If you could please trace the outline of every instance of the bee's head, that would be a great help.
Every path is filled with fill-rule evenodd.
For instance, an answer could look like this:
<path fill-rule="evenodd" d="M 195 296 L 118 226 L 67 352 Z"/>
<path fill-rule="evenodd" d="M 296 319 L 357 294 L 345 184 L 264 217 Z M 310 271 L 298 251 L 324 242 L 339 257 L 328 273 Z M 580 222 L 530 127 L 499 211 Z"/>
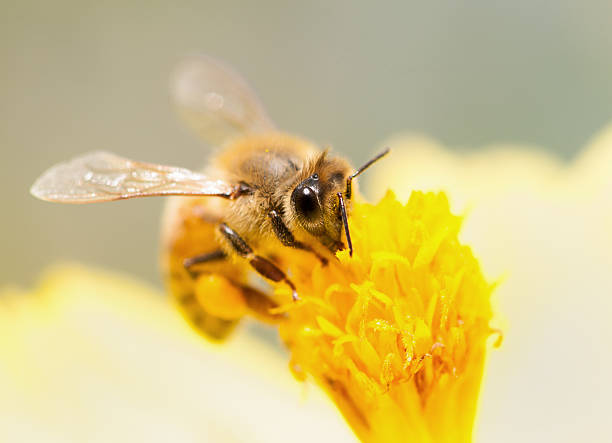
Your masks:
<path fill-rule="evenodd" d="M 353 173 L 347 161 L 337 157 L 331 157 L 326 150 L 303 169 L 299 180 L 291 193 L 290 202 L 292 211 L 298 224 L 310 234 L 315 237 L 332 252 L 345 248 L 341 240 L 343 227 L 344 228 L 349 249 L 352 255 L 352 247 L 348 228 L 347 207 L 350 211 L 350 200 L 352 196 L 352 179 L 389 151 L 384 152 Z"/>
<path fill-rule="evenodd" d="M 347 162 L 340 158 L 332 157 L 325 151 L 314 160 L 305 166 L 291 194 L 290 203 L 295 219 L 300 226 L 333 252 L 343 248 L 341 240 L 342 230 L 342 222 L 339 207 L 337 193 L 344 192 L 346 180 L 351 170 Z"/>

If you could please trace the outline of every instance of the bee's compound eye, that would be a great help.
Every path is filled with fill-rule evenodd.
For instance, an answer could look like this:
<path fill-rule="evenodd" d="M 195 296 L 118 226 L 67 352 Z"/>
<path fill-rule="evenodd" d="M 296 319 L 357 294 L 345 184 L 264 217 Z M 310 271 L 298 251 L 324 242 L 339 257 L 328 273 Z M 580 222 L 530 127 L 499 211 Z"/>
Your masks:
<path fill-rule="evenodd" d="M 291 199 L 297 213 L 301 216 L 309 220 L 312 220 L 319 217 L 321 210 L 315 190 L 310 187 L 300 185 L 293 191 Z"/>

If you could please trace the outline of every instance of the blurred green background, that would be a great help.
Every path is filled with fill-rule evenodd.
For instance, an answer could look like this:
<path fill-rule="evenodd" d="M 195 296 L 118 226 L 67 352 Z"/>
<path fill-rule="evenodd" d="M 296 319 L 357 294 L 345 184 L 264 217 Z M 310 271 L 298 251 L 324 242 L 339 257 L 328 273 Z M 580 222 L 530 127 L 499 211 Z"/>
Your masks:
<path fill-rule="evenodd" d="M 478 149 L 492 142 L 515 142 L 542 147 L 570 159 L 612 116 L 612 4 L 608 2 L 530 2 L 393 2 L 257 2 L 61 1 L 0 1 L 0 128 L 2 201 L 0 282 L 30 283 L 45 265 L 63 258 L 120 269 L 157 283 L 158 227 L 164 199 L 146 199 L 102 205 L 66 206 L 43 203 L 28 196 L 29 185 L 47 166 L 85 151 L 103 149 L 138 159 L 196 168 L 205 162 L 207 148 L 182 127 L 168 101 L 168 75 L 181 55 L 198 50 L 229 62 L 251 82 L 279 127 L 331 145 L 359 164 L 391 134 L 408 131 L 426 133 L 453 147 Z"/>

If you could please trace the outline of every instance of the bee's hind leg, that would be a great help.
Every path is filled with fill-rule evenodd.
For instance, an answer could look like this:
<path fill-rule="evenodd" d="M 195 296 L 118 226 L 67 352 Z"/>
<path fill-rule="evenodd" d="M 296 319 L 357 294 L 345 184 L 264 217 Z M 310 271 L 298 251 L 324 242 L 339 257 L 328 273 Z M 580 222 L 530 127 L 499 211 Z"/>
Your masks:
<path fill-rule="evenodd" d="M 236 321 L 249 314 L 267 323 L 277 324 L 285 315 L 270 312 L 279 305 L 265 292 L 258 290 L 224 275 L 212 273 L 202 273 L 197 277 L 194 287 L 194 294 L 199 304 L 207 312 L 218 318 L 228 321 Z"/>
<path fill-rule="evenodd" d="M 244 285 L 237 285 L 241 291 L 251 315 L 262 321 L 267 323 L 276 324 L 285 317 L 285 314 L 273 313 L 272 310 L 278 307 L 278 304 L 266 293 L 252 287 Z"/>
<path fill-rule="evenodd" d="M 227 259 L 227 255 L 222 249 L 213 251 L 184 259 L 182 264 L 196 282 L 196 290 L 199 300 L 205 300 L 209 311 L 223 310 L 227 321 L 228 314 L 232 317 L 239 318 L 244 314 L 242 309 L 246 308 L 253 315 L 262 321 L 270 323 L 277 323 L 284 315 L 272 314 L 270 310 L 279 306 L 266 293 L 246 285 L 229 277 L 207 272 L 202 272 L 197 269 L 196 265 Z M 221 295 L 221 300 L 209 300 L 216 292 Z M 232 312 L 222 308 L 222 306 L 228 307 L 233 305 Z M 231 298 L 235 299 L 232 304 Z M 244 302 L 238 301 L 242 298 Z"/>
<path fill-rule="evenodd" d="M 298 298 L 295 286 L 288 278 L 286 274 L 273 263 L 269 260 L 254 253 L 251 247 L 246 243 L 243 238 L 225 223 L 220 223 L 219 228 L 220 232 L 229 242 L 234 251 L 243 258 L 247 259 L 252 268 L 264 277 L 275 282 L 283 282 L 291 288 L 293 300 L 297 300 Z"/>

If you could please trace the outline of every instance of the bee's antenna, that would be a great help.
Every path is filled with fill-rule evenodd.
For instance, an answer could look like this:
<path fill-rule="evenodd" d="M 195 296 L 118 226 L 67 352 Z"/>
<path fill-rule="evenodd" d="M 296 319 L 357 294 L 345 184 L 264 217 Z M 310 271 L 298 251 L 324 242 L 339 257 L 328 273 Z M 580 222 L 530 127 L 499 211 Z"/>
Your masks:
<path fill-rule="evenodd" d="M 349 250 L 349 254 L 352 258 L 353 252 L 353 248 L 349 230 L 348 221 L 343 195 L 339 192 L 337 194 L 339 202 L 341 215 L 346 236 L 347 244 Z"/>
<path fill-rule="evenodd" d="M 383 157 L 390 152 L 390 148 L 386 147 L 383 151 L 371 159 L 358 169 L 351 175 L 347 178 L 345 195 L 347 199 L 350 199 L 352 195 L 352 180 L 363 172 L 374 163 Z M 347 231 L 347 238 L 348 236 L 348 229 Z"/>

